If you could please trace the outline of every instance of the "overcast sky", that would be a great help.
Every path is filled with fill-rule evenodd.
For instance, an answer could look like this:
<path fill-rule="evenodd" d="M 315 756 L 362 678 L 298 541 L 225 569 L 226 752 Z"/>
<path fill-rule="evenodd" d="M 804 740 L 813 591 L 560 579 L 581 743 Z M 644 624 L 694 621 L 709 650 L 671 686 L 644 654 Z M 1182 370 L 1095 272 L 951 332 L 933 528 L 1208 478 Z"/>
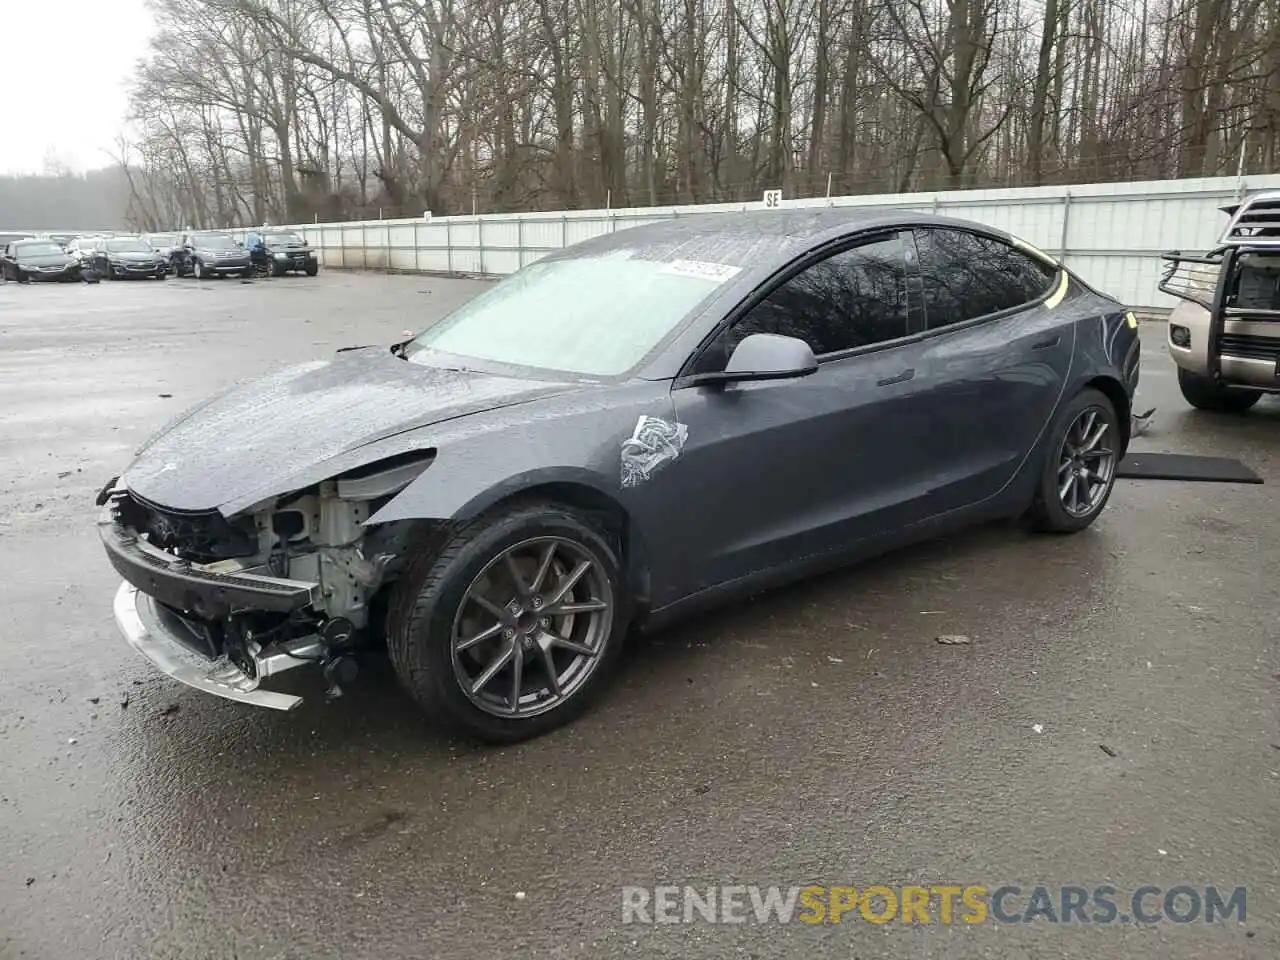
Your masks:
<path fill-rule="evenodd" d="M 116 139 L 123 130 L 127 84 L 135 62 L 144 55 L 155 24 L 142 0 L 0 0 L 0 61 L 5 79 L 0 122 L 0 173 L 39 173 L 50 150 L 71 169 L 81 171 L 111 164 Z"/>

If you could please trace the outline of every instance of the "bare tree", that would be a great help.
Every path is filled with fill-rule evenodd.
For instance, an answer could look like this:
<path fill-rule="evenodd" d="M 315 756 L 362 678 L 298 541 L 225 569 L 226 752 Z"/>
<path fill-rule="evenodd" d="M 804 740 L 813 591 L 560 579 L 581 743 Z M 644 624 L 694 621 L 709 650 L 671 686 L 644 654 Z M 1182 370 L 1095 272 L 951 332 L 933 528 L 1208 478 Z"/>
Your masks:
<path fill-rule="evenodd" d="M 139 71 L 122 171 L 134 218 L 149 225 L 206 224 L 449 213 L 752 199 L 777 186 L 791 196 L 848 193 L 1271 171 L 1280 159 L 1280 0 L 467 0 L 192 0 L 180 6 L 155 4 L 159 30 Z"/>

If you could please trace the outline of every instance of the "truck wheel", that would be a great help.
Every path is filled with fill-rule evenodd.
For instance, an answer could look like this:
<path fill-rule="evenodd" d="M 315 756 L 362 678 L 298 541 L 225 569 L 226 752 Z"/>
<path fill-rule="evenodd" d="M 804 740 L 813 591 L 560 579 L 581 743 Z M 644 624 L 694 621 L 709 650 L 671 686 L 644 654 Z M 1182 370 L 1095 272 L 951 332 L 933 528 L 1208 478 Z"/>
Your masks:
<path fill-rule="evenodd" d="M 602 688 L 619 659 L 625 631 L 624 584 L 618 554 L 607 538 L 574 511 L 550 501 L 511 505 L 474 520 L 433 543 L 425 544 L 396 587 L 388 610 L 387 649 L 400 680 L 431 719 L 448 728 L 487 742 L 510 743 L 541 735 L 576 718 Z"/>
<path fill-rule="evenodd" d="M 1263 392 L 1244 388 L 1223 386 L 1206 377 L 1199 376 L 1180 367 L 1177 371 L 1179 387 L 1185 400 L 1196 409 L 1220 413 L 1242 413 L 1253 407 L 1261 398 Z"/>
<path fill-rule="evenodd" d="M 310 277 L 316 276 L 318 272 L 318 263 L 311 262 L 306 265 L 305 270 L 306 275 Z"/>

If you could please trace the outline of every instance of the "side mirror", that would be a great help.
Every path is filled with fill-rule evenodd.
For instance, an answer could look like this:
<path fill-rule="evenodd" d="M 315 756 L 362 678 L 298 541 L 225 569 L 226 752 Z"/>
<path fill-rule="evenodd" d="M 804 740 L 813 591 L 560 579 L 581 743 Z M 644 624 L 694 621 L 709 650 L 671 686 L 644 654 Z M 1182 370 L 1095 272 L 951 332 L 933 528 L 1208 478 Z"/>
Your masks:
<path fill-rule="evenodd" d="M 747 336 L 736 346 L 723 371 L 696 375 L 685 382 L 691 385 L 726 384 L 735 382 L 792 379 L 808 376 L 818 370 L 818 363 L 809 345 L 801 339 L 782 335 L 761 333 Z"/>

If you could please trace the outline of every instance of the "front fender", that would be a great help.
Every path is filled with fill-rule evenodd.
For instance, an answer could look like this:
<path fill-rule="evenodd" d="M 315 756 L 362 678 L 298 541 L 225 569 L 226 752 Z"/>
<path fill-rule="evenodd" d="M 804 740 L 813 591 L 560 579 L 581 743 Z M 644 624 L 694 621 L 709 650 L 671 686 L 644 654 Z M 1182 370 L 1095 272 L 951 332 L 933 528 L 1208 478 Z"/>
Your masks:
<path fill-rule="evenodd" d="M 529 410 L 497 411 L 482 420 L 464 418 L 440 428 L 427 428 L 437 455 L 429 468 L 366 521 L 369 525 L 416 519 L 461 520 L 472 518 L 498 501 L 524 490 L 551 483 L 569 483 L 587 487 L 613 500 L 643 526 L 651 500 L 648 484 L 624 484 L 624 447 L 635 431 L 640 417 L 673 419 L 674 414 L 667 383 L 643 383 L 616 388 L 606 393 L 552 399 L 531 417 Z"/>
<path fill-rule="evenodd" d="M 583 465 L 566 464 L 533 466 L 505 475 L 507 470 L 471 469 L 459 463 L 442 462 L 439 454 L 423 474 L 389 503 L 367 520 L 369 525 L 413 519 L 433 519 L 463 521 L 473 518 L 501 500 L 525 490 L 554 483 L 568 483 L 589 488 L 615 500 L 619 498 L 618 482 L 607 475 Z"/>

